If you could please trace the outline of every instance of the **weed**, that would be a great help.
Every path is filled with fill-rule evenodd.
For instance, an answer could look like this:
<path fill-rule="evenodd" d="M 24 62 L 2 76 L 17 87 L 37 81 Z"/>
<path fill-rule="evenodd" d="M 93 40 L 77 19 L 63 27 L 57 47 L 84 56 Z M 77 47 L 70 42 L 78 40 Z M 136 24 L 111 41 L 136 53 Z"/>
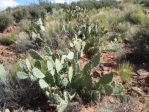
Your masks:
<path fill-rule="evenodd" d="M 125 62 L 127 63 L 123 63 L 119 65 L 118 69 L 118 73 L 120 76 L 122 81 L 124 82 L 128 82 L 132 80 L 132 77 L 134 70 L 133 64 L 132 66 L 129 62 Z"/>

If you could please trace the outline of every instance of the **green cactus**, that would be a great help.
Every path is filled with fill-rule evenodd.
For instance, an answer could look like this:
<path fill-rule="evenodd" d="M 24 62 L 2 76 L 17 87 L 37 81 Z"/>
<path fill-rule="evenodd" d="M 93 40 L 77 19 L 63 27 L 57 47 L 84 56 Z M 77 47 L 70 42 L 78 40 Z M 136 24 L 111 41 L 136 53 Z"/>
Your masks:
<path fill-rule="evenodd" d="M 30 50 L 29 52 L 32 58 L 38 60 L 43 60 L 42 56 L 37 52 L 34 50 Z"/>
<path fill-rule="evenodd" d="M 33 76 L 35 76 L 37 78 L 41 79 L 45 78 L 45 76 L 38 68 L 34 67 L 32 70 Z"/>
<path fill-rule="evenodd" d="M 0 64 L 0 80 L 4 83 L 5 83 L 7 75 L 8 74 L 6 70 L 5 69 L 4 65 L 2 64 Z"/>
<path fill-rule="evenodd" d="M 42 56 L 34 50 L 30 50 L 30 54 L 33 59 L 34 59 L 35 63 L 31 66 L 28 59 L 27 58 L 24 62 L 22 59 L 22 69 L 23 71 L 18 72 L 18 77 L 22 77 L 19 79 L 26 79 L 26 74 L 30 75 L 29 78 L 38 80 L 39 81 L 39 85 L 45 92 L 50 99 L 54 99 L 52 100 L 57 104 L 57 108 L 59 112 L 64 112 L 69 103 L 76 95 L 80 96 L 83 100 L 83 101 L 88 102 L 94 100 L 96 100 L 100 94 L 104 94 L 109 95 L 119 93 L 121 92 L 121 89 L 119 85 L 113 85 L 111 84 L 113 76 L 112 74 L 108 74 L 103 76 L 99 81 L 94 81 L 91 75 L 91 72 L 93 68 L 97 66 L 100 62 L 100 55 L 98 54 L 94 56 L 93 57 L 83 68 L 80 68 L 80 64 L 78 62 L 78 57 L 76 57 L 77 51 L 73 52 L 69 50 L 68 51 L 70 52 L 66 53 L 59 51 L 55 52 L 57 53 L 52 53 L 50 49 L 51 48 L 46 47 L 44 52 L 43 52 Z M 41 64 L 43 63 L 44 67 L 45 66 L 43 71 Z"/>
<path fill-rule="evenodd" d="M 23 80 L 21 79 L 25 79 L 29 78 L 28 74 L 27 74 L 24 72 L 17 72 L 17 78 Z"/>

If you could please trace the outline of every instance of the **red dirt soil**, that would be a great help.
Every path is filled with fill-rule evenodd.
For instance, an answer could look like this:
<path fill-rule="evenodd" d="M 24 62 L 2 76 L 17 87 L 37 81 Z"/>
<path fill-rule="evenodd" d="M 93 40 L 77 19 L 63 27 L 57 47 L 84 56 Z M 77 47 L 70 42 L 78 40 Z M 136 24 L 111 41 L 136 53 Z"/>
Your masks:
<path fill-rule="evenodd" d="M 10 47 L 8 46 L 0 45 L 0 60 L 2 61 L 7 65 L 13 64 L 15 61 L 17 57 L 17 55 L 15 51 L 15 48 L 14 50 Z"/>

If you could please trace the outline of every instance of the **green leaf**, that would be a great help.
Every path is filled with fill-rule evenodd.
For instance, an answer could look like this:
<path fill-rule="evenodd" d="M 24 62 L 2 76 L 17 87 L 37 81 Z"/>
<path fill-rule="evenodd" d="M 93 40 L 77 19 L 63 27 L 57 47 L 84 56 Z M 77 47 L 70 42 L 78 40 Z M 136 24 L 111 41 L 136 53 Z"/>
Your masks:
<path fill-rule="evenodd" d="M 66 91 L 63 92 L 64 99 L 65 101 L 69 101 L 69 99 L 68 92 Z"/>
<path fill-rule="evenodd" d="M 54 63 L 53 62 L 48 60 L 47 63 L 47 67 L 49 71 L 53 70 L 54 68 Z"/>
<path fill-rule="evenodd" d="M 48 97 L 50 97 L 50 92 L 49 91 L 45 91 L 45 95 Z"/>
<path fill-rule="evenodd" d="M 32 70 L 34 76 L 37 78 L 41 79 L 45 77 L 45 76 L 39 69 L 34 67 Z"/>
<path fill-rule="evenodd" d="M 75 97 L 76 93 L 73 93 L 72 96 L 69 92 L 68 94 L 70 102 L 74 97 Z"/>
<path fill-rule="evenodd" d="M 45 50 L 48 55 L 52 55 L 52 52 L 50 48 L 46 46 L 45 49 Z"/>
<path fill-rule="evenodd" d="M 97 55 L 93 57 L 94 58 L 90 61 L 93 69 L 95 67 L 99 64 L 100 59 L 99 55 L 97 53 Z"/>
<path fill-rule="evenodd" d="M 67 56 L 68 59 L 71 60 L 74 58 L 74 53 L 70 51 Z"/>
<path fill-rule="evenodd" d="M 54 76 L 56 72 L 55 68 L 54 70 L 53 68 L 50 72 L 52 76 Z"/>
<path fill-rule="evenodd" d="M 90 63 L 86 64 L 83 70 L 82 80 L 83 81 L 79 83 L 84 83 L 82 84 L 88 88 L 90 88 L 92 85 L 92 79 L 90 74 L 91 72 L 91 64 Z"/>
<path fill-rule="evenodd" d="M 60 105 L 57 106 L 58 112 L 64 112 L 68 105 L 68 102 L 63 100 L 63 101 L 60 102 Z"/>
<path fill-rule="evenodd" d="M 67 78 L 62 79 L 62 82 L 61 83 L 63 87 L 66 87 L 67 86 L 69 82 Z"/>
<path fill-rule="evenodd" d="M 77 41 L 74 41 L 74 44 L 77 51 L 80 52 L 81 50 L 81 44 L 79 40 L 75 40 Z"/>
<path fill-rule="evenodd" d="M 52 55 L 52 58 L 55 62 L 56 59 L 60 59 L 60 56 L 57 52 Z"/>
<path fill-rule="evenodd" d="M 72 65 L 70 68 L 69 66 L 68 74 L 69 82 L 71 82 L 73 75 L 73 70 Z"/>
<path fill-rule="evenodd" d="M 91 71 L 91 65 L 92 64 L 88 63 L 84 66 L 83 71 L 83 75 L 90 75 Z"/>
<path fill-rule="evenodd" d="M 28 59 L 26 59 L 25 62 L 26 62 L 26 66 L 29 71 L 31 70 L 31 65 Z"/>
<path fill-rule="evenodd" d="M 108 96 L 112 94 L 113 92 L 113 88 L 109 85 L 104 85 L 104 89 L 105 95 L 109 95 Z"/>
<path fill-rule="evenodd" d="M 39 60 L 38 59 L 35 63 L 35 67 L 39 69 L 42 69 L 42 66 Z"/>
<path fill-rule="evenodd" d="M 21 69 L 26 70 L 27 70 L 27 66 L 25 60 L 19 60 L 19 65 Z"/>
<path fill-rule="evenodd" d="M 46 80 L 40 79 L 39 82 L 39 86 L 43 89 L 47 88 L 48 87 L 50 86 L 48 85 L 47 82 L 44 81 Z"/>
<path fill-rule="evenodd" d="M 56 102 L 57 103 L 59 103 L 64 100 L 59 96 L 61 95 L 57 94 L 54 94 L 53 92 L 52 97 Z"/>
<path fill-rule="evenodd" d="M 24 72 L 17 72 L 17 75 L 18 79 L 25 79 L 29 78 L 28 74 L 27 74 Z"/>
<path fill-rule="evenodd" d="M 62 69 L 63 67 L 60 61 L 61 60 L 56 59 L 55 62 L 55 66 L 58 74 Z"/>
<path fill-rule="evenodd" d="M 35 59 L 39 60 L 43 60 L 43 59 L 38 52 L 34 50 L 30 50 L 29 52 L 32 58 Z"/>
<path fill-rule="evenodd" d="M 107 74 L 105 75 L 100 79 L 99 83 L 101 84 L 105 84 L 105 85 L 111 82 L 113 78 L 113 75 L 111 74 Z"/>
<path fill-rule="evenodd" d="M 116 83 L 114 88 L 113 89 L 113 93 L 114 95 L 121 94 L 123 92 L 124 88 L 122 84 L 118 83 Z"/>
<path fill-rule="evenodd" d="M 56 85 L 55 84 L 55 79 L 51 74 L 47 74 L 45 78 L 44 78 L 46 82 L 52 86 Z"/>
<path fill-rule="evenodd" d="M 0 79 L 4 82 L 5 82 L 7 74 L 7 73 L 3 64 L 0 64 Z"/>
<path fill-rule="evenodd" d="M 81 69 L 80 71 L 80 65 L 78 64 L 73 65 L 75 66 L 75 72 L 74 70 L 75 73 L 73 74 L 77 74 L 80 73 Z"/>
<path fill-rule="evenodd" d="M 67 57 L 66 55 L 62 55 L 61 62 L 63 64 L 64 64 Z"/>

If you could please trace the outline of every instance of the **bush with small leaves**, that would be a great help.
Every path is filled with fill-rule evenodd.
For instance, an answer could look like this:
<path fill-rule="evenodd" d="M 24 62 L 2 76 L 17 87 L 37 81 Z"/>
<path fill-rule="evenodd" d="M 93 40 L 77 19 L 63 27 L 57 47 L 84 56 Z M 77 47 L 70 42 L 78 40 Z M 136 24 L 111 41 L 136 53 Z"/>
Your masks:
<path fill-rule="evenodd" d="M 8 27 L 12 24 L 13 20 L 13 17 L 9 15 L 4 14 L 0 14 L 0 32 L 2 32 Z"/>
<path fill-rule="evenodd" d="M 147 25 L 140 26 L 138 32 L 134 35 L 133 40 L 134 38 L 134 44 L 133 45 L 135 49 L 135 52 L 141 54 L 142 57 L 143 55 L 144 59 L 149 60 L 149 37 L 148 39 L 149 35 L 149 23 L 145 24 Z"/>
<path fill-rule="evenodd" d="M 33 19 L 37 19 L 40 18 L 45 19 L 46 13 L 47 13 L 45 9 L 43 7 L 37 6 L 33 6 L 35 7 L 30 7 L 29 12 L 31 16 Z"/>
<path fill-rule="evenodd" d="M 134 24 L 147 24 L 145 23 L 149 20 L 148 19 L 144 12 L 142 7 L 137 7 L 134 11 L 130 12 L 127 14 L 126 15 L 126 19 Z"/>
<path fill-rule="evenodd" d="M 13 14 L 12 14 L 16 21 L 17 22 L 21 21 L 20 20 L 28 18 L 29 14 L 28 10 L 24 8 L 20 9 L 19 9 L 13 12 Z"/>

